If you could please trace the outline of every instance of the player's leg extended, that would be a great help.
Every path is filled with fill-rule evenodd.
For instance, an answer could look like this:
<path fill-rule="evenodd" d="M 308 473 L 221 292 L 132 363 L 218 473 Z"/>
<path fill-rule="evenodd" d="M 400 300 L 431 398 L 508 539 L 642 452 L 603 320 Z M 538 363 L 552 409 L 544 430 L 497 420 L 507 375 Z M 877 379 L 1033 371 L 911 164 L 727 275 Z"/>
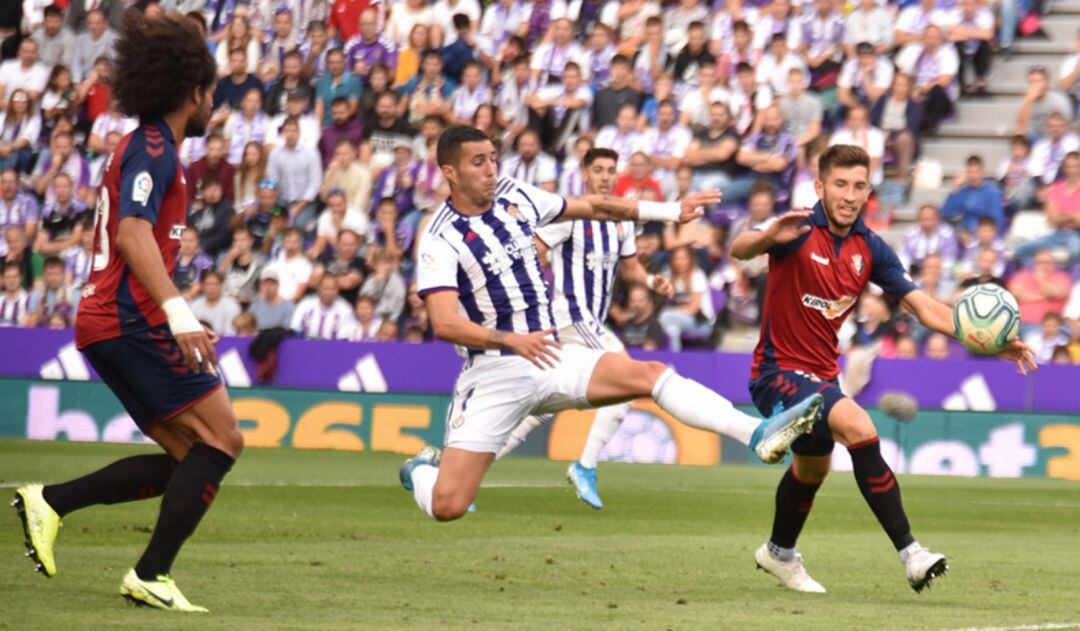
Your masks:
<path fill-rule="evenodd" d="M 483 478 L 495 458 L 494 452 L 479 452 L 449 447 L 442 452 L 440 459 L 433 461 L 424 458 L 424 453 L 406 464 L 415 501 L 427 515 L 439 521 L 453 521 L 465 515 L 474 501 Z"/>
<path fill-rule="evenodd" d="M 600 406 L 623 402 L 642 397 L 652 397 L 663 410 L 687 425 L 729 436 L 751 447 L 765 461 L 775 461 L 781 459 L 792 441 L 810 430 L 819 413 L 822 401 L 820 395 L 812 395 L 799 404 L 764 421 L 739 411 L 726 399 L 695 381 L 682 377 L 660 362 L 641 362 L 621 354 L 605 353 L 597 363 L 590 379 L 587 396 L 592 405 Z"/>
<path fill-rule="evenodd" d="M 548 414 L 543 415 L 531 415 L 527 417 L 514 429 L 507 442 L 502 448 L 496 456 L 496 460 L 501 459 L 510 453 L 524 442 L 532 431 L 540 426 L 553 420 L 554 415 Z"/>
<path fill-rule="evenodd" d="M 829 426 L 835 439 L 848 449 L 852 461 L 854 474 L 859 488 L 868 504 L 899 553 L 901 561 L 905 566 L 910 584 L 916 591 L 920 591 L 936 577 L 946 572 L 947 566 L 945 556 L 934 554 L 920 546 L 912 535 L 908 519 L 904 510 L 898 481 L 890 468 L 881 455 L 877 433 L 869 414 L 850 398 L 844 398 L 833 407 L 829 417 Z"/>
<path fill-rule="evenodd" d="M 812 507 L 815 494 L 829 472 L 831 455 L 812 456 L 796 454 L 791 465 L 782 478 L 776 491 L 774 520 L 769 541 L 756 551 L 755 557 L 758 567 L 777 577 L 785 586 L 796 591 L 816 593 L 822 593 L 826 590 L 806 572 L 801 556 L 797 551 L 796 542 Z"/>
<path fill-rule="evenodd" d="M 592 424 L 582 453 L 578 460 L 568 467 L 567 478 L 574 485 L 578 498 L 595 509 L 600 509 L 604 506 L 599 494 L 597 478 L 598 457 L 603 448 L 612 438 L 631 409 L 631 402 L 628 401 L 614 405 L 606 406 L 599 409 Z"/>

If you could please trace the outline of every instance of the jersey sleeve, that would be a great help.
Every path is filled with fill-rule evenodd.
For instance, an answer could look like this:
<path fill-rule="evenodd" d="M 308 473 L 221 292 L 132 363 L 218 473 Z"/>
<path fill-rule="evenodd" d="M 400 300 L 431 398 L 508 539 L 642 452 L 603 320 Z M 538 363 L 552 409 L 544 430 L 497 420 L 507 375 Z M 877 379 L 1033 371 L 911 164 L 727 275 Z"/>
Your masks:
<path fill-rule="evenodd" d="M 173 183 L 177 173 L 178 161 L 176 152 L 164 147 L 156 150 L 158 155 L 149 154 L 151 147 L 143 148 L 129 146 L 121 166 L 119 203 L 121 218 L 133 216 L 145 219 L 155 225 L 166 193 Z"/>
<path fill-rule="evenodd" d="M 544 190 L 515 178 L 514 183 L 518 193 L 526 203 L 526 208 L 522 211 L 534 215 L 537 226 L 544 226 L 554 221 L 565 212 L 566 200 L 561 196 Z"/>
<path fill-rule="evenodd" d="M 422 297 L 441 290 L 451 290 L 455 291 L 459 289 L 457 277 L 458 275 L 459 261 L 457 253 L 447 242 L 437 235 L 433 234 L 425 234 L 419 245 L 417 279 L 418 295 Z"/>
<path fill-rule="evenodd" d="M 571 238 L 574 222 L 565 222 L 548 224 L 537 229 L 535 234 L 547 247 L 553 248 Z"/>
<path fill-rule="evenodd" d="M 872 260 L 870 280 L 879 286 L 886 293 L 899 300 L 917 288 L 904 268 L 898 256 L 878 235 L 870 234 L 867 239 Z"/>
<path fill-rule="evenodd" d="M 630 258 L 636 256 L 637 252 L 636 245 L 636 228 L 634 222 L 625 222 L 622 224 L 624 231 L 621 241 L 619 245 L 619 252 L 620 258 Z"/>

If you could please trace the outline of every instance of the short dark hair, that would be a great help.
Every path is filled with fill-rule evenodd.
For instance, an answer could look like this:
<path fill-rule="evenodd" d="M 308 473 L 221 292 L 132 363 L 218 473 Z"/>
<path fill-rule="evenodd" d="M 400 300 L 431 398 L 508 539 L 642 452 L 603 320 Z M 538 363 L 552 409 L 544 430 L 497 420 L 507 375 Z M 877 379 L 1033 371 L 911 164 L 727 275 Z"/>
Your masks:
<path fill-rule="evenodd" d="M 437 142 L 436 158 L 439 166 L 451 165 L 456 163 L 460 155 L 461 146 L 465 143 L 474 142 L 490 142 L 488 136 L 480 130 L 474 127 L 466 125 L 457 125 L 446 128 L 441 134 Z"/>
<path fill-rule="evenodd" d="M 452 22 L 455 30 L 463 30 L 469 28 L 471 24 L 469 16 L 463 13 L 455 13 L 452 18 Z"/>
<path fill-rule="evenodd" d="M 754 183 L 747 198 L 751 199 L 759 195 L 768 195 L 774 202 L 776 198 L 776 192 L 772 185 L 767 181 L 763 179 L 760 179 Z"/>
<path fill-rule="evenodd" d="M 54 4 L 50 4 L 50 5 L 44 8 L 43 15 L 45 17 L 59 17 L 63 18 L 64 14 L 63 10 L 58 6 Z"/>
<path fill-rule="evenodd" d="M 43 264 L 43 270 L 51 267 L 60 267 L 62 270 L 64 267 L 64 261 L 59 257 L 54 255 L 46 258 Z"/>
<path fill-rule="evenodd" d="M 287 127 L 296 127 L 299 131 L 299 118 L 290 116 L 286 118 L 283 122 L 281 126 L 281 132 Z"/>
<path fill-rule="evenodd" d="M 222 274 L 217 270 L 211 267 L 204 271 L 200 279 L 200 282 L 204 282 L 212 277 L 216 278 L 219 282 L 223 282 L 224 278 Z"/>
<path fill-rule="evenodd" d="M 824 179 L 833 168 L 844 168 L 862 166 L 870 170 L 870 158 L 866 151 L 859 146 L 838 144 L 828 148 L 819 158 L 819 179 Z"/>
<path fill-rule="evenodd" d="M 333 99 L 331 103 L 331 107 L 342 105 L 349 106 L 349 99 L 343 96 L 338 96 Z"/>
<path fill-rule="evenodd" d="M 222 183 L 216 176 L 208 175 L 203 178 L 201 185 L 201 189 L 205 190 L 213 186 L 222 187 Z"/>
<path fill-rule="evenodd" d="M 586 152 L 583 163 L 586 168 L 590 166 L 594 162 L 599 159 L 610 159 L 618 163 L 619 156 L 617 152 L 608 148 L 594 147 Z"/>
<path fill-rule="evenodd" d="M 143 118 L 163 115 L 178 110 L 197 88 L 207 93 L 217 80 L 217 67 L 196 24 L 182 15 L 171 13 L 150 21 L 139 11 L 129 11 L 126 15 L 121 35 L 115 44 L 116 70 L 112 78 L 112 92 L 118 100 L 121 110 L 128 115 Z"/>
<path fill-rule="evenodd" d="M 984 167 L 984 162 L 981 156 L 972 154 L 966 160 L 966 166 L 973 167 Z"/>
<path fill-rule="evenodd" d="M 336 55 L 338 54 L 344 56 L 344 51 L 342 47 L 339 46 L 331 48 L 327 51 L 327 57 L 331 55 Z"/>
<path fill-rule="evenodd" d="M 749 32 L 751 30 L 748 22 L 742 19 L 740 19 L 733 22 L 732 27 L 732 32 L 741 31 L 745 31 Z"/>
<path fill-rule="evenodd" d="M 663 22 L 660 16 L 653 15 L 647 18 L 645 25 L 646 27 L 653 26 L 662 26 Z"/>
<path fill-rule="evenodd" d="M 1028 149 L 1030 149 L 1032 145 L 1031 141 L 1023 134 L 1019 134 L 1012 136 L 1010 144 L 1015 145 L 1019 144 L 1023 146 Z"/>
<path fill-rule="evenodd" d="M 620 65 L 624 65 L 629 66 L 630 62 L 629 58 L 621 54 L 617 54 L 611 59 L 610 64 L 611 66 Z"/>
<path fill-rule="evenodd" d="M 581 66 L 576 62 L 572 61 L 568 61 L 564 66 L 563 72 L 565 73 L 568 70 L 573 70 L 581 74 L 582 72 Z"/>
<path fill-rule="evenodd" d="M 754 68 L 748 62 L 743 61 L 736 64 L 736 72 L 737 74 L 745 72 L 754 72 Z"/>
<path fill-rule="evenodd" d="M 706 27 L 703 22 L 699 20 L 694 20 L 688 25 L 688 30 L 702 30 Z"/>

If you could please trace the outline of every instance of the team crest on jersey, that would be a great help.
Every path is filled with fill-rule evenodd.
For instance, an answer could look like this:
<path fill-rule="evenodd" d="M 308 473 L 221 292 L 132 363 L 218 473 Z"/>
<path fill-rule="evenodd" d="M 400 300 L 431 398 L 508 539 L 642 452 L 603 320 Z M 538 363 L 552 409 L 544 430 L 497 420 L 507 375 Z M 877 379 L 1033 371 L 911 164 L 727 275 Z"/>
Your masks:
<path fill-rule="evenodd" d="M 170 238 L 174 240 L 180 240 L 184 231 L 186 226 L 182 224 L 175 224 L 171 227 L 170 234 Z"/>
<path fill-rule="evenodd" d="M 843 316 L 855 303 L 857 298 L 853 296 L 847 296 L 834 300 L 823 298 L 809 294 L 802 295 L 802 302 L 803 306 L 816 310 L 822 313 L 826 319 L 832 320 Z"/>
<path fill-rule="evenodd" d="M 521 214 L 516 205 L 512 204 L 507 204 L 506 209 L 507 213 L 516 220 L 521 220 Z"/>
<path fill-rule="evenodd" d="M 153 179 L 147 171 L 142 171 L 134 178 L 132 193 L 132 200 L 144 206 L 148 203 L 153 186 Z"/>
<path fill-rule="evenodd" d="M 856 254 L 852 256 L 852 263 L 857 275 L 861 275 L 864 269 L 864 262 L 863 258 L 860 254 Z"/>

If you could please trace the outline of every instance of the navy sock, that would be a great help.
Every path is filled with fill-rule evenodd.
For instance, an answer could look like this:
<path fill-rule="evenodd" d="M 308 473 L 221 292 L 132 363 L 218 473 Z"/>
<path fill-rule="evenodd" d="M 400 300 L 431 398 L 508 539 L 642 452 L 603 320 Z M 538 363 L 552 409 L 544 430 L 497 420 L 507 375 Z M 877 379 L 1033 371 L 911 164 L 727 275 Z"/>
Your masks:
<path fill-rule="evenodd" d="M 147 548 L 135 568 L 137 575 L 144 580 L 155 580 L 158 575 L 169 574 L 173 562 L 184 542 L 195 530 L 216 496 L 219 485 L 234 463 L 234 459 L 224 452 L 204 443 L 195 443 L 178 467 L 165 490 L 158 520 Z"/>
<path fill-rule="evenodd" d="M 813 505 L 814 498 L 821 485 L 801 482 L 796 478 L 791 466 L 785 473 L 778 486 L 776 493 L 774 522 L 770 542 L 780 548 L 791 549 L 795 547 L 797 539 L 803 527 Z"/>
<path fill-rule="evenodd" d="M 43 488 L 44 499 L 61 517 L 73 511 L 98 504 L 113 504 L 156 497 L 162 494 L 176 467 L 177 462 L 165 454 L 153 454 L 128 457 L 114 462 L 98 471 L 65 483 L 48 485 Z"/>
<path fill-rule="evenodd" d="M 853 464 L 854 474 L 859 488 L 868 504 L 898 551 L 915 541 L 903 508 L 900 489 L 894 474 L 881 456 L 879 439 L 874 439 L 847 447 Z"/>

